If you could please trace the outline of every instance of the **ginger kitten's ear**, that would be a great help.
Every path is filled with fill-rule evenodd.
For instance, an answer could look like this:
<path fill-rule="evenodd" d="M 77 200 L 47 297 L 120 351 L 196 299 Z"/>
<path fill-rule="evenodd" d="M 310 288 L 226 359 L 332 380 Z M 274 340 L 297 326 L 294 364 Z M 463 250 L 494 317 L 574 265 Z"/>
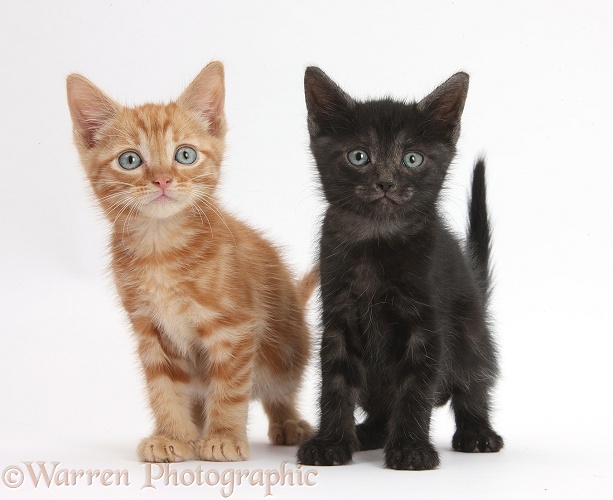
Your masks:
<path fill-rule="evenodd" d="M 320 69 L 314 66 L 306 68 L 304 80 L 305 97 L 308 115 L 308 129 L 311 137 L 314 137 L 324 130 L 330 127 L 335 130 L 334 124 L 343 114 L 343 112 L 354 105 L 355 101 L 346 93 Z"/>
<path fill-rule="evenodd" d="M 208 64 L 199 74 L 180 96 L 177 102 L 184 107 L 197 114 L 200 119 L 207 127 L 209 133 L 220 138 L 225 134 L 226 124 L 224 110 L 225 91 L 224 78 L 224 68 L 221 62 L 215 61 Z"/>
<path fill-rule="evenodd" d="M 72 74 L 67 77 L 67 95 L 69 108 L 73 123 L 75 138 L 78 146 L 88 150 L 95 145 L 98 132 L 103 125 L 116 114 L 120 107 L 117 103 L 107 96 L 89 80 L 78 74 Z"/>
<path fill-rule="evenodd" d="M 454 143 L 458 140 L 460 133 L 460 127 L 461 117 L 467 95 L 469 83 L 469 75 L 463 72 L 458 72 L 440 85 L 430 94 L 420 101 L 417 105 L 419 109 L 427 114 L 429 118 L 428 123 L 428 129 L 443 136 Z"/>

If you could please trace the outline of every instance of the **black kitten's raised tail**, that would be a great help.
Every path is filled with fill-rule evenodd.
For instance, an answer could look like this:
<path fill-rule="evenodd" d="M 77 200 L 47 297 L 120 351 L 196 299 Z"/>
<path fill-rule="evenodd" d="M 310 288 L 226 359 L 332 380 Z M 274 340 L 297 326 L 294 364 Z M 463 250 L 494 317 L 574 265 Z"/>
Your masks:
<path fill-rule="evenodd" d="M 471 198 L 469 208 L 468 249 L 480 281 L 485 298 L 489 297 L 491 289 L 490 255 L 491 245 L 491 235 L 486 203 L 485 162 L 483 158 L 479 158 L 476 163 L 474 169 L 473 174 Z"/>

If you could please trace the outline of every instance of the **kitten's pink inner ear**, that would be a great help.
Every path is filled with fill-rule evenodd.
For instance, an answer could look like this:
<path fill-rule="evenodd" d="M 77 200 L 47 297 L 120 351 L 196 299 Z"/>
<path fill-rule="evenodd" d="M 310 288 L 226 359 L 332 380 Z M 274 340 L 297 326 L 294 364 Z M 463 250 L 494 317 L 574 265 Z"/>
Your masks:
<path fill-rule="evenodd" d="M 83 147 L 90 148 L 95 146 L 96 136 L 100 128 L 117 113 L 119 106 L 92 83 L 83 76 L 76 74 L 71 74 L 67 79 L 67 93 L 68 103 L 75 131 L 80 143 Z"/>
<path fill-rule="evenodd" d="M 217 136 L 224 136 L 226 125 L 224 111 L 225 92 L 224 75 L 224 69 L 222 63 L 216 61 L 208 64 L 187 88 L 183 93 L 178 100 L 180 104 L 196 114 L 199 118 L 206 126 L 210 134 Z"/>

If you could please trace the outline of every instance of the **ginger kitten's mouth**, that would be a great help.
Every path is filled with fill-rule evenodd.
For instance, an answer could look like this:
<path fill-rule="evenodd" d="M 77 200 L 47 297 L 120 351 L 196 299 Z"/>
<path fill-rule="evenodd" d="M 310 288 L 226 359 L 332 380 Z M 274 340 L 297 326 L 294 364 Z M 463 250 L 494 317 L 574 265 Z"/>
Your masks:
<path fill-rule="evenodd" d="M 171 195 L 167 192 L 163 192 L 163 193 L 156 194 L 155 196 L 150 198 L 150 200 L 147 204 L 169 203 L 178 201 L 175 197 Z"/>
<path fill-rule="evenodd" d="M 184 209 L 186 201 L 176 196 L 176 193 L 168 193 L 167 191 L 163 193 L 159 192 L 154 194 L 152 192 L 144 201 L 143 212 L 156 219 L 169 217 L 178 213 Z"/>

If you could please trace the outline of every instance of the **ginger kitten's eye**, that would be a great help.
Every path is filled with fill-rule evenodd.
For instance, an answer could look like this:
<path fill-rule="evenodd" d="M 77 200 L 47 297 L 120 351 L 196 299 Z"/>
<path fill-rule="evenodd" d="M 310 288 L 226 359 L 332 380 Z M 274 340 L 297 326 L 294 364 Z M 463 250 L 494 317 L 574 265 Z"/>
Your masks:
<path fill-rule="evenodd" d="M 197 152 L 191 147 L 187 146 L 183 146 L 178 148 L 175 155 L 175 160 L 180 163 L 187 165 L 192 164 L 196 161 L 197 157 Z"/>
<path fill-rule="evenodd" d="M 137 168 L 143 163 L 141 158 L 136 152 L 132 151 L 128 151 L 121 154 L 118 158 L 118 162 L 123 169 L 128 170 L 132 170 Z"/>
<path fill-rule="evenodd" d="M 347 155 L 347 158 L 350 163 L 355 166 L 363 166 L 369 163 L 370 160 L 367 153 L 364 150 L 358 149 L 350 151 Z"/>
<path fill-rule="evenodd" d="M 424 157 L 422 154 L 415 152 L 407 152 L 403 157 L 403 164 L 410 169 L 416 168 L 422 165 L 424 161 Z"/>

